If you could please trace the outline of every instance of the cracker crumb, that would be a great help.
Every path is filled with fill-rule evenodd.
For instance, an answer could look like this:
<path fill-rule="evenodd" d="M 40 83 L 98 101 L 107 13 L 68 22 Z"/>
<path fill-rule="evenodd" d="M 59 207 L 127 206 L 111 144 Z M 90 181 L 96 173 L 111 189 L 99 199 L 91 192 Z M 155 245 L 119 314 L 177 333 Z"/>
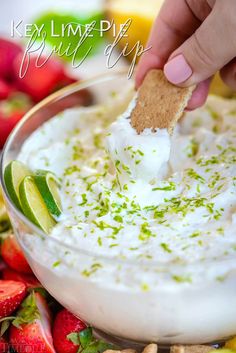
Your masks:
<path fill-rule="evenodd" d="M 194 86 L 183 88 L 175 86 L 167 80 L 162 70 L 150 70 L 146 76 L 138 92 L 137 101 L 136 105 L 131 114 L 131 124 L 136 130 L 139 135 L 144 129 L 149 128 L 153 130 L 158 129 L 167 129 L 171 135 L 177 122 L 182 116 L 194 89 L 196 88 Z"/>

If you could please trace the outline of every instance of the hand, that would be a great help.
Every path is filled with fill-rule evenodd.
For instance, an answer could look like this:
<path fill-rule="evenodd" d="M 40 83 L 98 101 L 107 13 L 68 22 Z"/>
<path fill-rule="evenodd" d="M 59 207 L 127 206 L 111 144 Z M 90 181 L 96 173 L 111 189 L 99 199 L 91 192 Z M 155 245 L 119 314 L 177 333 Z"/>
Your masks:
<path fill-rule="evenodd" d="M 136 78 L 136 85 L 138 88 L 148 71 L 153 68 L 163 69 L 168 80 L 173 83 L 182 87 L 197 84 L 197 87 L 188 105 L 188 109 L 194 109 L 204 104 L 208 94 L 210 82 L 213 75 L 219 70 L 222 78 L 225 83 L 233 89 L 236 89 L 236 0 L 165 0 L 162 8 L 156 20 L 152 30 L 148 45 L 153 47 L 143 55 L 138 66 Z"/>

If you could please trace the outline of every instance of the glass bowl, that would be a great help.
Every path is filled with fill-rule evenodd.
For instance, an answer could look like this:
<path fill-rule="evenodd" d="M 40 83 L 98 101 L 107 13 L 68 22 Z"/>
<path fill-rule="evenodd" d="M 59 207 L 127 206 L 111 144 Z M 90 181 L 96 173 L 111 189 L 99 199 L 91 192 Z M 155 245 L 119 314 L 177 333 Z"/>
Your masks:
<path fill-rule="evenodd" d="M 100 335 L 111 341 L 127 347 L 152 342 L 156 342 L 164 347 L 173 344 L 198 344 L 219 342 L 234 335 L 236 331 L 236 259 L 204 261 L 196 263 L 158 263 L 148 260 L 141 262 L 114 259 L 108 255 L 104 256 L 81 249 L 75 244 L 68 245 L 49 235 L 45 234 L 25 217 L 11 202 L 4 183 L 3 174 L 4 168 L 10 160 L 16 159 L 22 145 L 29 135 L 45 122 L 65 109 L 65 100 L 78 104 L 77 100 L 70 99 L 77 93 L 89 88 L 94 96 L 94 104 L 105 103 L 115 92 L 120 92 L 129 84 L 126 72 L 118 72 L 80 83 L 74 84 L 49 97 L 32 109 L 16 127 L 7 142 L 2 156 L 1 167 L 1 180 L 4 196 L 14 230 L 18 240 L 36 276 L 50 293 L 54 297 L 65 307 L 94 327 Z M 194 272 L 194 280 L 188 280 Z"/>

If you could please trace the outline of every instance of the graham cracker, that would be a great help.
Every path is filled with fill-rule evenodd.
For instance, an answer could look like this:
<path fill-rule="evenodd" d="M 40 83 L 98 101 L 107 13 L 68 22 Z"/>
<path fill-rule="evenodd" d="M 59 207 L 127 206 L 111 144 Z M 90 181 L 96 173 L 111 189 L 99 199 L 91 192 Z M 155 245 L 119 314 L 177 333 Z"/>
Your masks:
<path fill-rule="evenodd" d="M 145 347 L 142 353 L 157 353 L 158 351 L 158 346 L 155 344 L 149 344 L 149 345 Z"/>
<path fill-rule="evenodd" d="M 170 353 L 207 353 L 216 349 L 212 348 L 214 347 L 203 345 L 194 345 L 190 346 L 174 345 L 176 346 L 172 346 L 170 350 Z"/>
<path fill-rule="evenodd" d="M 193 86 L 186 88 L 180 88 L 170 83 L 166 78 L 162 70 L 150 70 L 146 76 L 138 92 L 137 103 L 131 114 L 131 124 L 136 130 L 139 135 L 144 129 L 149 128 L 153 130 L 160 129 L 167 129 L 171 135 L 177 122 L 182 116 L 195 87 Z"/>

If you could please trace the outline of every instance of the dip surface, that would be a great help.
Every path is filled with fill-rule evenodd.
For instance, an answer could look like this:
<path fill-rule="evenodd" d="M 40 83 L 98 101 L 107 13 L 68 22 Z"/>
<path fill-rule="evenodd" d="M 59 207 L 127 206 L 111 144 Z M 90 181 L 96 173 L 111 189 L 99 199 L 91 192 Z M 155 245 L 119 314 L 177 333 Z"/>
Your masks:
<path fill-rule="evenodd" d="M 45 169 L 54 172 L 61 180 L 61 194 L 63 213 L 51 234 L 42 240 L 39 236 L 26 235 L 24 241 L 30 251 L 31 261 L 36 274 L 53 296 L 74 313 L 104 332 L 129 339 L 148 342 L 157 341 L 164 343 L 201 343 L 212 342 L 235 334 L 236 320 L 236 239 L 235 235 L 236 211 L 236 102 L 210 97 L 204 108 L 186 114 L 175 130 L 171 139 L 164 130 L 155 132 L 145 131 L 139 137 L 130 126 L 125 111 L 130 99 L 117 96 L 109 105 L 87 108 L 71 109 L 53 118 L 33 133 L 26 141 L 18 158 L 34 170 Z M 61 244 L 54 242 L 55 237 Z"/>
<path fill-rule="evenodd" d="M 119 126 L 123 126 L 123 131 L 117 130 L 117 122 L 109 128 L 113 120 L 117 118 L 109 107 L 100 107 L 71 110 L 51 120 L 35 132 L 26 142 L 19 157 L 24 162 L 32 169 L 46 169 L 55 172 L 62 182 L 61 194 L 64 212 L 53 232 L 53 236 L 70 244 L 76 244 L 79 248 L 89 250 L 95 253 L 122 259 L 132 259 L 138 262 L 144 259 L 152 261 L 181 263 L 228 257 L 234 255 L 236 251 L 235 224 L 236 220 L 236 103 L 211 97 L 204 108 L 186 114 L 171 138 L 170 145 L 164 131 L 155 133 L 148 131 L 139 136 L 131 127 L 125 113 L 119 120 Z M 159 167 L 154 162 L 165 156 L 165 167 Z M 119 110 L 118 103 L 114 101 L 115 111 Z M 112 161 L 107 149 L 112 150 Z"/>

